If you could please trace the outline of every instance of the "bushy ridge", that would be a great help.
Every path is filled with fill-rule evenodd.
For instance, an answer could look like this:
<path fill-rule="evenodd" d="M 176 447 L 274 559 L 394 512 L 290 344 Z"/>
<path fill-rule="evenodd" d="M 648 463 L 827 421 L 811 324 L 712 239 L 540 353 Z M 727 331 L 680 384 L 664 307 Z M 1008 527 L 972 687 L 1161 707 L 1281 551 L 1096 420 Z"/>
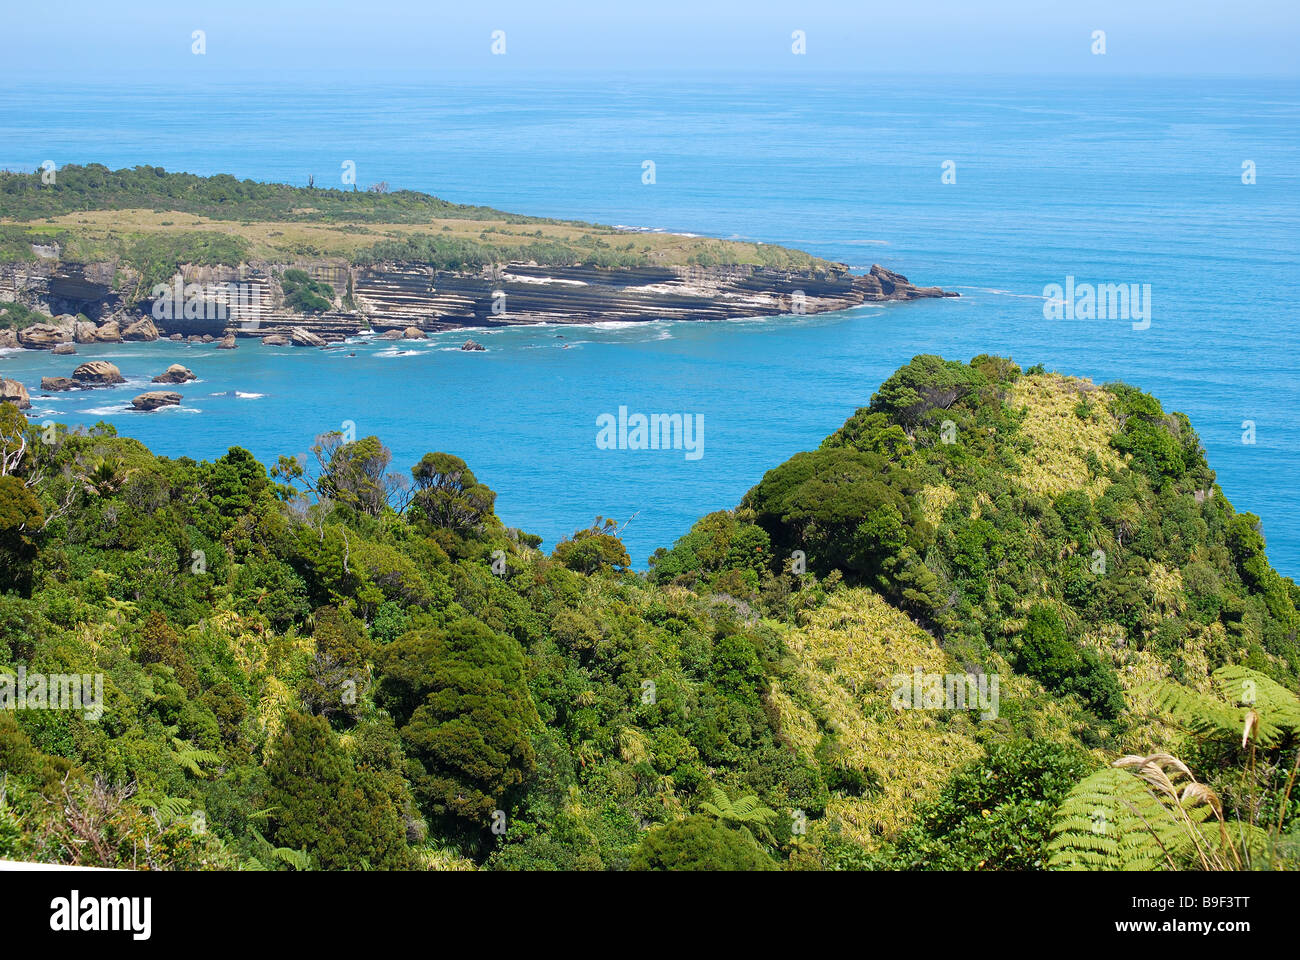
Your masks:
<path fill-rule="evenodd" d="M 987 356 L 965 364 L 918 356 L 819 447 L 769 471 L 735 509 L 706 515 L 645 573 L 632 572 L 615 523 L 603 518 L 542 554 L 539 538 L 503 526 L 494 495 L 457 456 L 434 452 L 401 471 L 378 437 L 322 436 L 310 465 L 284 457 L 270 471 L 239 447 L 212 462 L 161 458 L 103 424 L 86 432 L 30 425 L 11 405 L 0 406 L 0 672 L 103 674 L 103 717 L 72 710 L 0 710 L 0 856 L 151 869 L 1027 869 L 1122 866 L 1227 869 L 1294 864 L 1296 710 L 1296 585 L 1268 566 L 1257 517 L 1236 513 L 1217 487 L 1189 423 L 1130 386 L 1095 386 Z M 915 672 L 1001 679 L 998 709 L 899 709 L 896 681 Z"/>

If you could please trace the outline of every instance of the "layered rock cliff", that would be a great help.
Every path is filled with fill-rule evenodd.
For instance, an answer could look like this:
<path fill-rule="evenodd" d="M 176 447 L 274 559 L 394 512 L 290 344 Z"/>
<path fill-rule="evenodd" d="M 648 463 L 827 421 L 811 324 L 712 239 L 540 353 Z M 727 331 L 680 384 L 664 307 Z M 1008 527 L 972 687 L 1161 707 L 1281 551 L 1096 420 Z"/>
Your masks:
<path fill-rule="evenodd" d="M 282 264 L 255 262 L 234 267 L 188 267 L 176 277 L 186 303 L 159 305 L 151 291 L 141 291 L 138 277 L 114 264 L 73 264 L 47 260 L 0 266 L 0 301 L 13 300 L 55 315 L 83 313 L 94 321 L 128 323 L 150 314 L 162 336 L 263 336 L 303 328 L 330 342 L 367 330 L 436 330 L 536 323 L 588 323 L 606 321 L 710 320 L 834 311 L 872 302 L 955 296 L 936 287 L 917 287 L 902 276 L 877 265 L 866 274 L 853 274 L 845 267 L 799 272 L 755 266 L 610 268 L 512 263 L 474 270 L 448 271 L 417 263 L 386 263 L 363 267 L 332 260 Z M 307 315 L 288 308 L 278 277 L 293 267 L 334 289 L 333 309 Z"/>

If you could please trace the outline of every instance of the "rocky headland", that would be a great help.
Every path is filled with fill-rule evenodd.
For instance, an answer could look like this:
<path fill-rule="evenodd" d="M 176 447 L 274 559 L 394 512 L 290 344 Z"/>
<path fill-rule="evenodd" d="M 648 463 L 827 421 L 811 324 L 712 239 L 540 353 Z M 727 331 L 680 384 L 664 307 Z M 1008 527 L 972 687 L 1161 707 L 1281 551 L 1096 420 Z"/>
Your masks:
<path fill-rule="evenodd" d="M 437 331 L 538 323 L 581 324 L 608 321 L 709 320 L 822 313 L 871 303 L 955 296 L 936 287 L 918 287 L 905 277 L 875 264 L 866 274 L 854 274 L 842 265 L 800 271 L 749 265 L 659 267 L 542 266 L 535 263 L 515 263 L 470 270 L 440 270 L 423 263 L 396 262 L 365 266 L 315 261 L 294 264 L 244 263 L 234 266 L 186 266 L 173 279 L 190 301 L 177 308 L 151 298 L 132 300 L 128 278 L 111 264 L 72 264 L 50 261 L 0 264 L 0 298 L 51 315 L 48 321 L 0 331 L 0 346 L 52 350 L 67 345 L 165 339 L 217 343 L 226 350 L 236 347 L 236 338 L 256 337 L 272 345 L 320 346 L 368 331 L 396 339 L 418 339 Z M 288 306 L 281 279 L 286 270 L 302 270 L 323 290 L 332 291 L 328 309 L 307 313 Z"/>

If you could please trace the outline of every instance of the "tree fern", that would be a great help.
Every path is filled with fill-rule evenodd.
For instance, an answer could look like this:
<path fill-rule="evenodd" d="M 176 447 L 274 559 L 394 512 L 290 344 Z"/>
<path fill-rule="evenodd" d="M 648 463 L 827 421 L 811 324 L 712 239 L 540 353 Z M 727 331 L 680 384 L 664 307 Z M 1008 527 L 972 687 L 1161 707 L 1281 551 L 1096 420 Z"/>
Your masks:
<path fill-rule="evenodd" d="M 1245 667 L 1230 665 L 1216 670 L 1212 676 L 1214 697 L 1170 681 L 1159 682 L 1151 687 L 1158 709 L 1197 735 L 1220 740 L 1240 740 L 1244 745 L 1251 739 L 1264 748 L 1274 747 L 1285 739 L 1300 734 L 1300 701 L 1294 693 L 1263 674 Z"/>
<path fill-rule="evenodd" d="M 734 803 L 720 787 L 711 785 L 711 800 L 702 802 L 701 809 L 725 822 L 754 827 L 765 836 L 770 836 L 770 825 L 777 816 L 776 811 L 762 805 L 758 797 L 753 795 L 742 797 Z"/>
<path fill-rule="evenodd" d="M 154 806 L 163 823 L 169 824 L 188 814 L 192 807 L 192 801 L 186 798 L 168 796 L 163 798 Z"/>
<path fill-rule="evenodd" d="M 197 778 L 207 776 L 202 766 L 216 764 L 221 760 L 220 755 L 214 752 L 196 747 L 188 741 L 173 737 L 174 748 L 171 754 L 173 760 Z"/>
<path fill-rule="evenodd" d="M 1123 757 L 1076 785 L 1058 808 L 1048 844 L 1049 868 L 1068 870 L 1146 870 L 1186 868 L 1225 869 L 1238 863 L 1217 796 L 1205 785 L 1197 782 L 1183 762 L 1167 754 Z"/>
<path fill-rule="evenodd" d="M 296 850 L 285 847 L 276 847 L 273 851 L 274 857 L 281 862 L 286 864 L 296 871 L 305 871 L 310 869 L 310 855 L 304 850 Z"/>

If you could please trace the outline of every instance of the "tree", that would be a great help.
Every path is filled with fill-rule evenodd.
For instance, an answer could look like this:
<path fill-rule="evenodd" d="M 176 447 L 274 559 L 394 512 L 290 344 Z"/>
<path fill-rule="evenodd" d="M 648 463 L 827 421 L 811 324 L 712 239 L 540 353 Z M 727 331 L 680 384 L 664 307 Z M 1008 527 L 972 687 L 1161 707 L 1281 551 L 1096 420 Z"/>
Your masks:
<path fill-rule="evenodd" d="M 573 571 L 590 575 L 604 569 L 619 571 L 625 570 L 632 562 L 621 540 L 617 536 L 618 528 L 615 520 L 598 517 L 592 526 L 575 532 L 571 537 L 561 541 L 553 551 L 552 557 Z"/>
<path fill-rule="evenodd" d="M 527 686 L 525 658 L 517 642 L 476 620 L 460 619 L 444 630 L 427 629 L 410 632 L 383 649 L 376 660 L 379 679 L 376 700 L 393 715 L 412 763 L 412 783 L 417 796 L 435 816 L 458 817 L 485 828 L 492 810 L 504 808 L 509 793 L 533 773 L 535 760 L 529 732 L 539 720 Z"/>
<path fill-rule="evenodd" d="M 478 530 L 493 511 L 495 493 L 478 481 L 462 459 L 446 453 L 435 452 L 426 454 L 411 471 L 416 490 L 412 504 L 418 515 L 432 525 L 454 531 Z"/>
<path fill-rule="evenodd" d="M 947 410 L 959 400 L 986 383 L 983 375 L 965 364 L 955 361 L 948 361 L 936 355 L 918 355 L 888 378 L 871 399 L 870 411 L 888 414 L 910 431 L 927 419 L 930 412 L 936 409 Z"/>
<path fill-rule="evenodd" d="M 1050 690 L 1064 694 L 1075 693 L 1102 718 L 1115 719 L 1124 708 L 1124 700 L 1113 668 L 1107 664 L 1092 650 L 1082 650 L 1069 640 L 1065 623 L 1054 609 L 1044 604 L 1037 604 L 1029 609 L 1025 627 L 1019 638 L 1017 669 L 1037 679 Z"/>
<path fill-rule="evenodd" d="M 900 554 L 906 545 L 921 550 L 933 532 L 914 515 L 912 501 L 918 489 L 915 478 L 880 455 L 865 453 L 846 446 L 796 454 L 789 461 L 766 473 L 760 483 L 745 496 L 741 506 L 754 511 L 756 522 L 768 532 L 775 548 L 785 551 L 796 548 L 806 551 L 809 568 L 821 572 L 840 569 L 877 579 L 893 571 L 889 561 Z"/>
<path fill-rule="evenodd" d="M 648 832 L 634 852 L 630 864 L 631 870 L 646 871 L 771 871 L 777 867 L 747 832 L 729 828 L 707 817 L 697 815 L 673 822 Z"/>
<path fill-rule="evenodd" d="M 724 790 L 714 784 L 711 788 L 711 800 L 702 802 L 701 809 L 727 823 L 745 826 L 753 825 L 766 833 L 777 816 L 775 811 L 763 805 L 757 796 L 750 795 L 733 802 Z"/>
<path fill-rule="evenodd" d="M 31 567 L 37 555 L 36 535 L 41 529 L 45 519 L 44 512 L 32 492 L 16 476 L 0 476 L 0 590 L 13 586 L 25 590 L 30 585 Z"/>
<path fill-rule="evenodd" d="M 339 715 L 355 718 L 358 705 L 368 684 L 369 674 L 367 664 L 369 645 L 362 624 L 351 615 L 334 607 L 323 607 L 316 612 L 314 629 L 315 653 L 308 667 L 308 676 L 300 692 L 304 707 L 310 712 L 328 718 Z"/>
<path fill-rule="evenodd" d="M 409 864 L 404 825 L 394 799 L 373 779 L 359 774 L 324 719 L 290 711 L 286 716 L 267 769 L 268 786 L 264 806 L 272 811 L 268 821 L 274 842 L 282 847 L 309 851 L 322 869 L 401 869 Z"/>
<path fill-rule="evenodd" d="M 388 498 L 393 485 L 386 472 L 392 458 L 391 451 L 375 436 L 368 436 L 351 443 L 344 443 L 342 434 L 333 432 L 323 436 L 313 450 L 322 466 L 322 473 L 316 484 L 316 491 L 320 497 L 348 506 L 362 513 L 377 516 L 388 506 Z"/>
<path fill-rule="evenodd" d="M 1057 805 L 1092 767 L 1089 759 L 1083 751 L 1040 740 L 1021 740 L 995 746 L 987 756 L 956 771 L 937 798 L 920 811 L 917 823 L 899 837 L 881 865 L 889 869 L 976 870 L 1024 870 L 1043 869 L 1049 857 L 1047 846 Z"/>

